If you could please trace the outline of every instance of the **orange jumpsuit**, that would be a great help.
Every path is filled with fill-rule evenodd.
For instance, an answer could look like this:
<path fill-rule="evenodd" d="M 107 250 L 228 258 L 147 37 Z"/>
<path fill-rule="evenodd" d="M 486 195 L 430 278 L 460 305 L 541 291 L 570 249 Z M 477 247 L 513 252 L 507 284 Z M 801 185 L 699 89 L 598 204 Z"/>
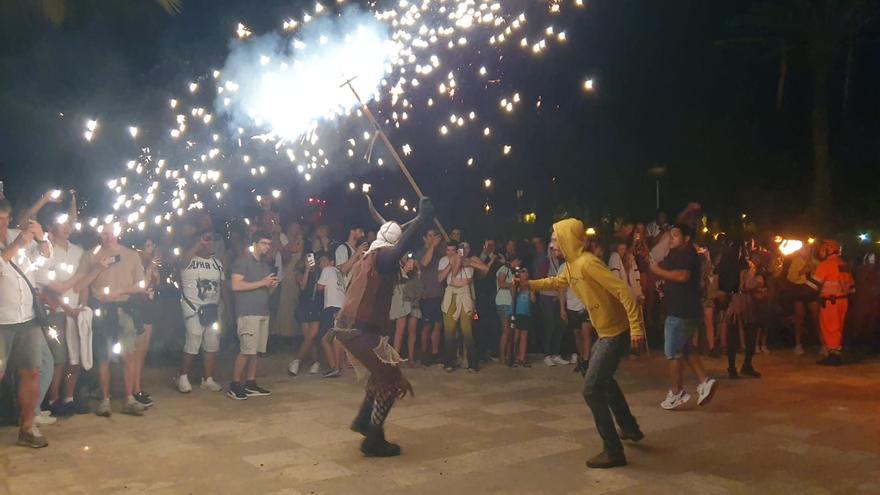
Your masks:
<path fill-rule="evenodd" d="M 829 351 L 840 351 L 842 347 L 842 339 L 845 319 L 848 307 L 847 296 L 853 284 L 852 277 L 837 254 L 832 254 L 820 263 L 813 275 L 816 280 L 822 282 L 821 296 L 822 302 L 819 319 L 821 334 L 823 342 Z"/>

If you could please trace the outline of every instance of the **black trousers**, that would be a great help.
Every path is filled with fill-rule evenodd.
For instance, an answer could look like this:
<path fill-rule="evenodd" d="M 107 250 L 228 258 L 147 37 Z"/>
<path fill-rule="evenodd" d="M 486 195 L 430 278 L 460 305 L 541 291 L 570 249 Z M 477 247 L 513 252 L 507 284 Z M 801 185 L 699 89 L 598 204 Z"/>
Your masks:
<path fill-rule="evenodd" d="M 757 325 L 751 324 L 744 324 L 745 350 L 745 357 L 743 363 L 743 368 L 749 368 L 752 364 L 752 359 L 755 353 L 757 333 Z M 739 325 L 730 324 L 728 327 L 727 340 L 727 355 L 729 368 L 736 369 L 736 355 L 739 348 Z"/>

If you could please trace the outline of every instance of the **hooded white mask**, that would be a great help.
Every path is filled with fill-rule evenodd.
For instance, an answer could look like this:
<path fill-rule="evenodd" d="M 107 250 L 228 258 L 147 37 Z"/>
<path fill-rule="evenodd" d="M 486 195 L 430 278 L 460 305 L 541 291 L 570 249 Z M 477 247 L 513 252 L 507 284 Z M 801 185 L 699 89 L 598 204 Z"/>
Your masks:
<path fill-rule="evenodd" d="M 388 247 L 396 245 L 401 236 L 402 232 L 400 225 L 395 222 L 385 222 L 378 231 L 376 240 L 374 240 L 365 254 L 368 254 L 376 250 L 384 247 Z"/>

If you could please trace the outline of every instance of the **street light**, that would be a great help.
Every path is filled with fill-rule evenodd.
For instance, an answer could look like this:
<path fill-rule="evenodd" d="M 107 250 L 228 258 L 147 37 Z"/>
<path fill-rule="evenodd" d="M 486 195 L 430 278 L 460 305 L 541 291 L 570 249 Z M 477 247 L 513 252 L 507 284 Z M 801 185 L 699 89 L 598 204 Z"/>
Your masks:
<path fill-rule="evenodd" d="M 665 166 L 657 166 L 648 170 L 649 175 L 655 178 L 655 187 L 656 209 L 660 210 L 660 182 L 661 178 L 665 176 L 667 169 Z"/>

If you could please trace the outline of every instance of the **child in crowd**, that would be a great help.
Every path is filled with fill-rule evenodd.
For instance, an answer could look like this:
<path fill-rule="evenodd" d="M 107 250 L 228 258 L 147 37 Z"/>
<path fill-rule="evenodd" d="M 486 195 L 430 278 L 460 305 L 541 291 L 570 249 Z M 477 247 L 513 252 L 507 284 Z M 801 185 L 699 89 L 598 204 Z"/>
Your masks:
<path fill-rule="evenodd" d="M 530 363 L 526 361 L 526 354 L 528 342 L 528 332 L 533 329 L 533 322 L 530 308 L 532 303 L 536 301 L 535 293 L 524 289 L 517 291 L 514 299 L 513 310 L 513 316 L 511 320 L 511 328 L 516 334 L 516 341 L 517 357 L 516 361 L 512 363 L 512 367 L 521 366 L 525 368 L 531 368 Z M 521 284 L 528 280 L 528 272 L 525 268 L 521 268 L 516 275 Z"/>

